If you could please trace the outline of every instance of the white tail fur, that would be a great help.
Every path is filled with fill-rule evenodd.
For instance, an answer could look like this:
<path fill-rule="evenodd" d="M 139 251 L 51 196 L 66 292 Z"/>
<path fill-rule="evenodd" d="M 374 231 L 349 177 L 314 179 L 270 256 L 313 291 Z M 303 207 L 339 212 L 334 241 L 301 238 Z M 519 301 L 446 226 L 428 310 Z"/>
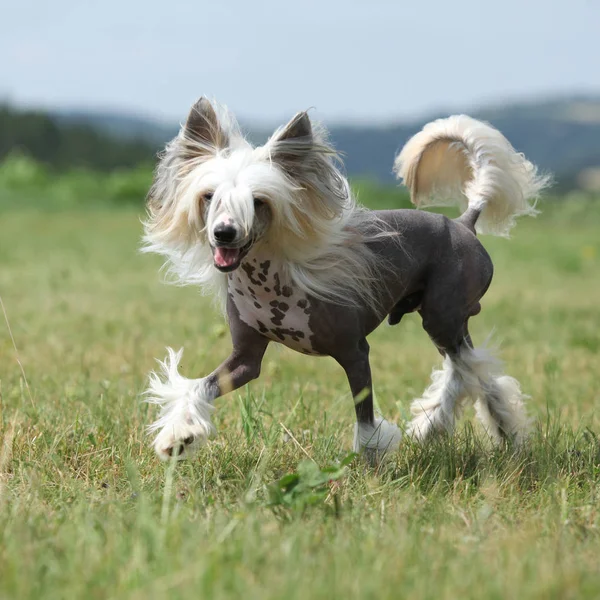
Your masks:
<path fill-rule="evenodd" d="M 411 192 L 411 200 L 416 207 L 459 205 L 462 211 L 471 208 L 481 213 L 476 223 L 476 232 L 507 236 L 519 215 L 536 215 L 535 202 L 541 192 L 550 182 L 550 176 L 538 174 L 536 167 L 513 148 L 507 139 L 495 128 L 465 115 L 457 115 L 431 122 L 409 140 L 395 160 L 394 170 Z"/>

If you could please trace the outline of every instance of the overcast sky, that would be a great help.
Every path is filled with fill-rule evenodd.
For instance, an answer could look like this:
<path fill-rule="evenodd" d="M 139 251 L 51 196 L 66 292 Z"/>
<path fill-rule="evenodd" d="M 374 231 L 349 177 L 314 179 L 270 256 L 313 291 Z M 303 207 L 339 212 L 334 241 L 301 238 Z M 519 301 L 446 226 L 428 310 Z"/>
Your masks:
<path fill-rule="evenodd" d="M 464 110 L 485 104 L 521 98 L 580 92 L 600 92 L 600 0 L 433 0 L 427 1 L 277 0 L 189 1 L 181 0 L 0 0 L 0 96 L 13 102 L 48 107 L 115 109 L 181 122 L 190 104 L 202 93 L 230 106 L 243 119 L 269 123 L 282 121 L 298 110 L 314 107 L 319 116 L 329 121 L 383 122 L 426 114 L 434 110 Z"/>

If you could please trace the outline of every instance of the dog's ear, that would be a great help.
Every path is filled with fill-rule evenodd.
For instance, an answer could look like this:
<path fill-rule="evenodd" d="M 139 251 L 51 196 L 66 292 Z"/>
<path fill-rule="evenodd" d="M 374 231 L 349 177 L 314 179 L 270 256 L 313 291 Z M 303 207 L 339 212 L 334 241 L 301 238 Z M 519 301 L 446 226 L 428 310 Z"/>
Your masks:
<path fill-rule="evenodd" d="M 289 123 L 275 132 L 267 144 L 270 150 L 269 154 L 272 160 L 278 163 L 282 169 L 290 175 L 295 176 L 302 167 L 309 160 L 314 148 L 314 136 L 311 122 L 306 112 L 299 112 L 289 122 Z"/>
<path fill-rule="evenodd" d="M 192 107 L 187 118 L 183 131 L 185 139 L 197 144 L 201 147 L 210 148 L 217 150 L 227 147 L 229 143 L 229 137 L 221 125 L 216 112 L 210 101 L 206 97 L 201 97 Z"/>
<path fill-rule="evenodd" d="M 274 163 L 290 178 L 294 180 L 298 193 L 303 196 L 302 211 L 312 215 L 310 219 L 299 215 L 298 220 L 306 219 L 308 226 L 312 226 L 311 219 L 320 214 L 325 220 L 339 215 L 341 210 L 347 205 L 349 198 L 349 189 L 345 179 L 338 168 L 339 158 L 335 150 L 328 141 L 326 130 L 318 123 L 312 124 L 307 112 L 300 112 L 291 119 L 288 124 L 276 131 L 264 147 L 268 150 L 268 158 Z"/>
<path fill-rule="evenodd" d="M 185 123 L 176 138 L 169 143 L 161 154 L 155 173 L 154 181 L 147 197 L 147 206 L 151 212 L 159 210 L 165 205 L 173 201 L 180 179 L 200 162 L 210 159 L 223 149 L 229 147 L 231 134 L 236 134 L 230 119 L 225 118 L 225 123 L 222 123 L 215 108 L 207 98 L 202 97 L 192 106 Z"/>
<path fill-rule="evenodd" d="M 306 111 L 296 114 L 289 122 L 289 123 L 274 134 L 273 141 L 282 141 L 293 140 L 305 142 L 312 142 L 312 126 L 310 120 Z"/>

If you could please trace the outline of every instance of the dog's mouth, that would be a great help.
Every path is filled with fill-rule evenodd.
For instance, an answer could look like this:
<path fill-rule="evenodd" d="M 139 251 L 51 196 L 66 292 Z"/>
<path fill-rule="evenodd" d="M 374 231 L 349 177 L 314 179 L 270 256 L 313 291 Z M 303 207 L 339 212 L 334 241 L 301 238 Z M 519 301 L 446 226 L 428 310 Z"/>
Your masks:
<path fill-rule="evenodd" d="M 248 243 L 240 247 L 217 246 L 212 248 L 214 264 L 217 269 L 222 272 L 231 272 L 238 268 L 242 260 L 248 252 L 253 242 L 249 241 Z"/>

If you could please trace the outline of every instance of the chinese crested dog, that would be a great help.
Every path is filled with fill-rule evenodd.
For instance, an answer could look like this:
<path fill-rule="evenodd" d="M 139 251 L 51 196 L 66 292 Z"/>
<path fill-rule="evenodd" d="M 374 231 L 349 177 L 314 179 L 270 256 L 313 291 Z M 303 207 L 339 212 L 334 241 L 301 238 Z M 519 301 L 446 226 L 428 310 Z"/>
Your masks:
<path fill-rule="evenodd" d="M 456 203 L 464 209 L 460 217 L 453 220 L 441 215 L 414 210 L 369 211 L 356 203 L 325 131 L 301 111 L 262 146 L 254 147 L 244 138 L 230 113 L 202 97 L 192 108 L 184 126 L 162 154 L 148 198 L 148 218 L 145 224 L 145 250 L 163 255 L 178 282 L 208 287 L 220 300 L 229 322 L 233 348 L 230 356 L 208 376 L 188 380 L 177 372 L 181 354 L 170 349 L 159 373 L 151 373 L 147 398 L 161 407 L 159 418 L 149 429 L 156 434 L 153 445 L 160 458 L 187 457 L 215 432 L 211 417 L 216 399 L 258 377 L 267 344 L 275 341 L 304 354 L 333 357 L 345 371 L 355 403 L 354 450 L 380 453 L 396 448 L 403 434 L 399 428 L 374 412 L 367 336 L 387 317 L 390 325 L 398 324 L 404 314 L 418 310 L 423 327 L 444 358 L 442 369 L 433 372 L 431 385 L 412 404 L 413 418 L 405 431 L 420 441 L 438 432 L 451 432 L 460 408 L 468 398 L 475 402 L 477 415 L 493 438 L 521 440 L 526 423 L 519 382 L 503 373 L 499 364 L 486 350 L 474 347 L 468 331 L 468 319 L 480 312 L 480 301 L 490 284 L 494 267 L 476 233 L 507 235 L 517 216 L 535 214 L 534 201 L 548 182 L 531 163 L 515 151 L 499 131 L 467 116 L 454 116 L 429 123 L 407 143 L 395 161 L 395 171 L 409 189 L 415 206 Z"/>

